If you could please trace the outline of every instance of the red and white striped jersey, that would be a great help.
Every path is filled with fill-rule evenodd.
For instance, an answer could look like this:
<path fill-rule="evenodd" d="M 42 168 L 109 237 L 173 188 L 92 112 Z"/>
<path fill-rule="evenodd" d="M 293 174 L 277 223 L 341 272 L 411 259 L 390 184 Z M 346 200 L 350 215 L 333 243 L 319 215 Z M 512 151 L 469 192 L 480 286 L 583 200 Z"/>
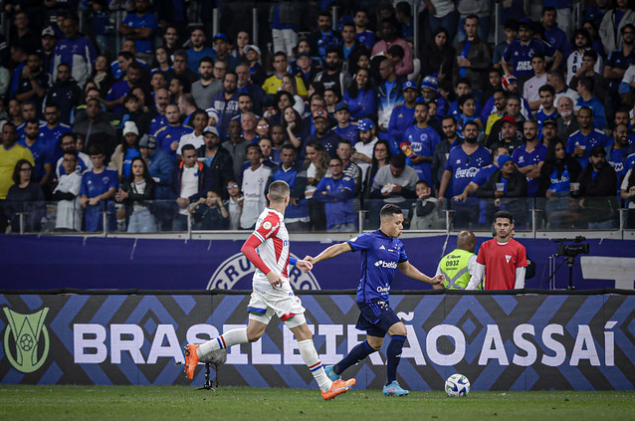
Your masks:
<path fill-rule="evenodd" d="M 265 208 L 258 218 L 253 235 L 259 238 L 262 242 L 256 249 L 263 262 L 270 270 L 279 275 L 284 279 L 288 281 L 288 269 L 290 253 L 289 240 L 289 235 L 284 222 L 284 216 L 278 212 L 269 208 Z M 253 278 L 253 282 L 263 282 L 269 285 L 266 275 L 257 268 Z"/>

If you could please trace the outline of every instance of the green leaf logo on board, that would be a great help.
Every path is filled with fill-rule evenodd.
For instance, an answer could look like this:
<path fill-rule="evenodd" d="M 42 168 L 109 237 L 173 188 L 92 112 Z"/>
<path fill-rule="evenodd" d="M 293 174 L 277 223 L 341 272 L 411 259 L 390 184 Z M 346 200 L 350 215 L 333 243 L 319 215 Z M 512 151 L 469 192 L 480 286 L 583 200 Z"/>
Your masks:
<path fill-rule="evenodd" d="M 8 321 L 8 325 L 4 334 L 4 350 L 7 357 L 12 366 L 17 370 L 23 373 L 30 373 L 40 369 L 48 356 L 50 346 L 48 330 L 44 324 L 45 319 L 49 309 L 45 308 L 35 313 L 29 314 L 20 314 L 6 307 L 3 309 Z"/>

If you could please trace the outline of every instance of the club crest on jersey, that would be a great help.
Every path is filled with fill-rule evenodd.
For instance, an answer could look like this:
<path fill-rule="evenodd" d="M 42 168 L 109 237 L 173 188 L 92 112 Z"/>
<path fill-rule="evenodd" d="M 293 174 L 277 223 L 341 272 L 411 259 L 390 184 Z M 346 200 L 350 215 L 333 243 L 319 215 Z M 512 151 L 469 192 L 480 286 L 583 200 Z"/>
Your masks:
<path fill-rule="evenodd" d="M 510 255 L 505 255 L 506 261 L 508 264 L 510 261 L 512 256 Z"/>
<path fill-rule="evenodd" d="M 267 221 L 266 220 L 263 224 L 263 228 L 267 230 L 271 229 L 272 225 L 271 222 Z"/>

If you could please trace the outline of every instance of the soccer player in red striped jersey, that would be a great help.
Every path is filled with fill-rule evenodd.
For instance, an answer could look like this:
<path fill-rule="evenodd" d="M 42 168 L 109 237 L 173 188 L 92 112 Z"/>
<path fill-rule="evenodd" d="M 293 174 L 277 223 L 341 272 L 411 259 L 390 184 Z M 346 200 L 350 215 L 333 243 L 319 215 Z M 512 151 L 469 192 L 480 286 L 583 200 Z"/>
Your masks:
<path fill-rule="evenodd" d="M 305 273 L 312 269 L 312 263 L 290 257 L 289 246 L 289 235 L 284 222 L 284 212 L 290 201 L 290 188 L 286 182 L 279 180 L 271 183 L 267 197 L 270 202 L 270 207 L 265 209 L 258 218 L 255 230 L 242 247 L 241 251 L 256 268 L 253 278 L 253 292 L 248 306 L 249 322 L 246 328 L 235 329 L 225 332 L 220 336 L 200 345 L 190 344 L 185 346 L 185 371 L 189 380 L 193 379 L 195 369 L 201 358 L 213 351 L 228 348 L 234 345 L 254 342 L 260 339 L 274 314 L 293 332 L 297 340 L 301 356 L 318 384 L 325 400 L 329 400 L 349 390 L 355 383 L 355 379 L 331 381 L 325 372 L 314 345 L 304 314 L 305 310 L 299 298 L 294 295 L 288 276 L 288 264 L 294 264 Z"/>
<path fill-rule="evenodd" d="M 485 276 L 484 290 L 499 290 L 522 289 L 525 285 L 525 274 L 527 265 L 526 250 L 524 246 L 512 238 L 514 227 L 512 213 L 505 211 L 499 211 L 494 216 L 494 227 L 496 234 L 495 238 L 487 241 L 482 244 L 477 257 L 476 266 L 466 290 L 475 290 Z"/>

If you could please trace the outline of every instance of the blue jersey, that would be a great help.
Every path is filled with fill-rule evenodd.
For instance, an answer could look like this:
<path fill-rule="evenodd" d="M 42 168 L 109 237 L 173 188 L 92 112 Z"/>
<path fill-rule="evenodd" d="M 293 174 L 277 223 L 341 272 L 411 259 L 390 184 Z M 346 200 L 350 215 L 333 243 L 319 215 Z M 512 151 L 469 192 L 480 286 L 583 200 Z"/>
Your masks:
<path fill-rule="evenodd" d="M 562 53 L 564 57 L 568 57 L 571 52 L 571 48 L 566 34 L 556 25 L 550 29 L 545 31 L 545 36 L 547 40 L 554 48 Z"/>
<path fill-rule="evenodd" d="M 372 31 L 368 30 L 364 30 L 363 32 L 358 33 L 355 35 L 355 39 L 372 50 L 373 47 L 375 43 L 375 35 Z"/>
<path fill-rule="evenodd" d="M 29 146 L 26 143 L 26 139 L 21 139 L 23 140 L 18 141 L 19 144 L 29 149 L 33 155 L 34 165 L 34 174 L 37 180 L 39 180 L 45 175 L 44 168 L 44 164 L 51 164 L 54 162 L 53 153 L 52 149 L 49 146 L 38 139 L 33 145 Z"/>
<path fill-rule="evenodd" d="M 353 147 L 358 140 L 358 133 L 357 126 L 350 124 L 345 128 L 341 128 L 337 126 L 333 128 L 333 132 L 341 138 L 350 142 Z"/>
<path fill-rule="evenodd" d="M 591 108 L 593 117 L 593 126 L 598 129 L 603 130 L 606 125 L 606 116 L 604 107 L 602 103 L 594 96 L 588 101 L 584 101 L 581 96 L 576 100 L 575 108 L 576 110 L 582 107 L 587 107 Z"/>
<path fill-rule="evenodd" d="M 397 238 L 389 237 L 379 230 L 362 234 L 357 237 L 347 241 L 353 252 L 358 251 L 362 251 L 361 268 L 361 276 L 360 283 L 357 289 L 356 302 L 369 302 L 374 299 L 379 299 L 385 301 L 389 300 L 390 289 L 392 284 L 395 272 L 399 264 L 407 261 L 408 259 L 403 243 Z"/>
<path fill-rule="evenodd" d="M 89 199 L 105 193 L 112 188 L 118 189 L 119 187 L 117 171 L 106 168 L 101 172 L 97 174 L 92 171 L 85 173 L 82 177 L 80 195 L 86 195 Z M 101 212 L 106 210 L 109 201 L 100 201 L 99 205 L 93 205 L 87 204 L 84 216 L 85 220 L 85 227 L 86 231 L 91 232 L 98 231 L 103 229 L 103 218 Z M 114 217 L 116 222 L 116 214 L 111 214 L 111 219 Z"/>
<path fill-rule="evenodd" d="M 625 163 L 625 168 L 626 172 L 631 169 L 635 166 L 635 153 L 633 153 L 626 158 Z"/>
<path fill-rule="evenodd" d="M 510 43 L 503 54 L 503 59 L 507 62 L 513 62 L 513 74 L 517 77 L 524 77 L 528 78 L 533 76 L 534 72 L 531 66 L 531 59 L 536 52 L 541 52 L 547 57 L 551 57 L 555 55 L 556 49 L 550 44 L 544 41 L 534 38 L 532 38 L 527 45 L 522 44 L 520 39 L 515 40 Z"/>
<path fill-rule="evenodd" d="M 404 103 L 396 106 L 392 111 L 388 127 L 388 133 L 390 138 L 394 144 L 399 145 L 403 140 L 407 138 L 406 133 L 408 129 L 412 127 L 415 122 L 414 117 L 415 107 L 410 108 Z"/>
<path fill-rule="evenodd" d="M 476 175 L 473 179 L 472 182 L 476 184 L 480 187 L 484 185 L 489 179 L 499 168 L 497 165 L 492 164 L 485 167 L 479 169 Z"/>
<path fill-rule="evenodd" d="M 440 143 L 441 140 L 437 132 L 432 127 L 427 127 L 422 129 L 415 125 L 406 130 L 405 137 L 411 142 L 411 149 L 417 154 L 426 157 L 433 157 L 436 146 Z M 423 162 L 418 164 L 414 164 L 407 158 L 407 164 L 417 171 L 419 179 L 427 181 L 429 185 L 432 185 L 432 172 L 431 170 L 432 162 Z"/>
<path fill-rule="evenodd" d="M 570 184 L 571 180 L 569 171 L 567 166 L 565 165 L 564 169 L 558 178 L 558 171 L 556 167 L 550 176 L 550 186 L 549 190 L 559 195 L 563 195 L 570 192 Z"/>
<path fill-rule="evenodd" d="M 152 35 L 146 39 L 141 39 L 135 40 L 136 48 L 139 53 L 149 54 L 153 54 L 153 44 L 154 34 L 158 27 L 158 19 L 153 13 L 147 13 L 142 16 L 139 16 L 135 13 L 127 15 L 122 22 L 130 27 L 137 28 L 148 28 L 152 29 Z"/>
<path fill-rule="evenodd" d="M 325 210 L 327 217 L 327 224 L 328 228 L 341 224 L 355 223 L 358 218 L 354 208 L 353 197 L 355 190 L 355 184 L 353 178 L 344 174 L 339 180 L 334 180 L 331 176 L 323 177 L 319 182 L 312 198 L 319 201 L 325 202 Z"/>
<path fill-rule="evenodd" d="M 217 55 L 214 49 L 210 47 L 205 47 L 200 51 L 195 51 L 192 47 L 185 52 L 188 54 L 188 67 L 194 72 L 198 75 L 199 62 L 202 58 L 207 56 L 210 57 Z"/>
<path fill-rule="evenodd" d="M 545 120 L 550 117 L 555 118 L 557 117 L 557 110 L 554 110 L 554 112 L 550 114 L 546 114 L 542 109 L 536 114 L 536 120 L 538 123 L 538 139 L 541 140 L 543 135 L 542 134 L 542 128 Z"/>
<path fill-rule="evenodd" d="M 521 168 L 526 166 L 538 164 L 546 159 L 547 147 L 539 142 L 533 152 L 526 152 L 526 144 L 524 144 L 515 150 L 512 155 L 513 161 Z M 527 178 L 527 197 L 537 197 L 540 180 L 539 178 Z"/>
<path fill-rule="evenodd" d="M 156 137 L 157 143 L 157 147 L 161 148 L 172 156 L 175 161 L 176 159 L 176 151 L 172 151 L 171 145 L 173 141 L 179 142 L 182 136 L 186 134 L 190 133 L 194 130 L 187 126 L 180 125 L 174 126 L 167 124 L 155 132 L 154 136 Z"/>
<path fill-rule="evenodd" d="M 62 123 L 58 123 L 57 125 L 50 129 L 46 123 L 41 123 L 39 129 L 39 139 L 43 142 L 48 145 L 52 152 L 55 159 L 59 159 L 62 155 L 62 150 L 60 144 L 61 137 L 64 133 L 73 131 L 72 130 L 71 126 Z"/>
<path fill-rule="evenodd" d="M 168 125 L 167 119 L 166 119 L 165 115 L 157 113 L 153 118 L 150 123 L 150 127 L 148 133 L 153 135 L 159 130 L 164 127 Z"/>
<path fill-rule="evenodd" d="M 602 131 L 594 128 L 587 136 L 583 135 L 581 131 L 579 130 L 571 134 L 567 142 L 566 152 L 572 155 L 577 145 L 578 146 L 582 146 L 586 148 L 584 156 L 577 158 L 583 169 L 585 169 L 589 163 L 590 150 L 596 145 L 600 145 L 606 148 L 607 141 L 606 134 Z"/>
<path fill-rule="evenodd" d="M 480 168 L 492 164 L 491 152 L 483 146 L 479 146 L 477 150 L 468 156 L 460 145 L 451 149 L 445 168 L 452 172 L 452 192 L 455 194 L 461 194 L 467 185 L 473 180 Z M 476 202 L 470 196 L 465 204 L 472 204 Z"/>
<path fill-rule="evenodd" d="M 105 99 L 108 101 L 113 101 L 123 97 L 127 95 L 132 89 L 126 80 L 122 80 L 117 82 L 113 84 L 111 88 L 108 92 Z M 113 108 L 113 113 L 118 116 L 121 116 L 124 111 L 124 107 L 121 103 Z"/>
<path fill-rule="evenodd" d="M 606 159 L 608 163 L 612 166 L 615 171 L 617 176 L 618 182 L 620 182 L 622 178 L 627 172 L 625 163 L 627 158 L 632 154 L 633 150 L 632 148 L 628 147 L 620 149 L 615 149 L 613 145 L 608 148 Z"/>

